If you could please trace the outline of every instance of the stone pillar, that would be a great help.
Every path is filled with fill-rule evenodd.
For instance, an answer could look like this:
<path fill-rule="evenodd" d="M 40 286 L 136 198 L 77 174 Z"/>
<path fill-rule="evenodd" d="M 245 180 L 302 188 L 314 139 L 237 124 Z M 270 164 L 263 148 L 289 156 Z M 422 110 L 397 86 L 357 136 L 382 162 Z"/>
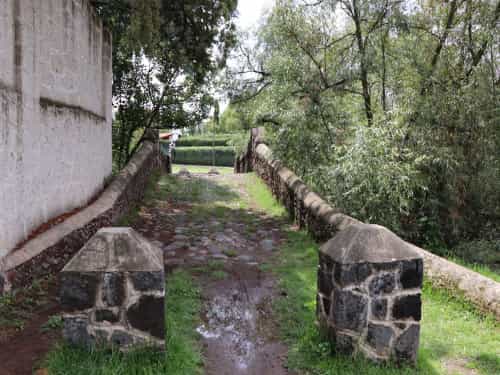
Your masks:
<path fill-rule="evenodd" d="M 419 340 L 421 312 L 421 291 L 423 276 L 423 261 L 412 245 L 404 241 L 387 229 L 381 226 L 364 224 L 353 224 L 340 232 L 333 238 L 321 247 L 319 258 L 317 306 L 317 315 L 322 332 L 329 338 L 336 352 L 352 355 L 360 354 L 368 359 L 378 362 L 392 361 L 412 364 L 416 362 Z"/>
<path fill-rule="evenodd" d="M 68 343 L 89 347 L 100 345 L 113 345 L 126 349 L 134 345 L 151 345 L 164 349 L 165 323 L 164 301 L 165 297 L 165 284 L 163 252 L 131 228 L 103 228 L 96 233 L 64 268 L 60 275 L 60 300 L 65 313 L 63 317 L 64 323 L 63 336 Z"/>

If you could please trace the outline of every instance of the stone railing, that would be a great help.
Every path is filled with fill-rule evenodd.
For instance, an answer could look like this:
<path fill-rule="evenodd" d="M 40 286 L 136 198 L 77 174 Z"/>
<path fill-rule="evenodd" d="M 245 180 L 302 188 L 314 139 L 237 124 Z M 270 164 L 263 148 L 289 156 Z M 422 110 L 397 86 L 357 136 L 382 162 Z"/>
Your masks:
<path fill-rule="evenodd" d="M 335 324 L 335 310 L 343 301 L 332 297 L 333 290 L 340 288 L 357 289 L 357 294 L 364 303 L 359 304 L 356 311 L 362 315 L 361 324 L 347 333 L 352 340 L 343 346 L 351 346 L 353 351 L 358 351 L 375 360 L 383 360 L 391 357 L 396 360 L 406 360 L 413 361 L 416 356 L 414 343 L 418 336 L 418 322 L 420 315 L 414 312 L 416 308 L 420 311 L 420 285 L 413 285 L 408 292 L 403 279 L 409 277 L 402 264 L 423 259 L 426 276 L 436 285 L 460 291 L 466 298 L 485 311 L 490 312 L 500 319 L 500 284 L 475 272 L 439 257 L 404 241 L 383 227 L 364 224 L 331 206 L 317 194 L 309 189 L 298 176 L 273 157 L 272 152 L 265 142 L 263 128 L 252 129 L 250 141 L 246 152 L 235 159 L 235 173 L 243 173 L 253 171 L 264 180 L 278 200 L 286 207 L 292 219 L 302 228 L 307 229 L 316 240 L 321 242 L 328 241 L 320 250 L 320 271 L 318 301 L 328 295 L 326 308 L 318 302 L 318 319 L 328 324 L 333 331 L 328 334 L 333 339 L 346 336 L 341 326 Z M 366 277 L 345 285 L 336 281 L 334 268 L 338 269 L 353 264 L 369 264 L 370 272 Z M 419 296 L 408 298 L 403 310 L 413 312 L 403 319 L 394 309 L 396 296 L 405 294 Z M 393 259 L 390 263 L 386 258 L 382 263 L 388 263 L 384 275 L 378 274 L 384 268 L 379 260 L 370 260 L 365 257 L 375 251 L 393 254 Z M 370 290 L 370 283 L 378 277 L 385 278 L 389 286 L 379 288 L 382 295 L 374 295 Z M 376 316 L 376 301 L 380 296 L 383 300 L 384 309 L 383 319 Z M 343 248 L 350 247 L 352 251 L 343 253 L 342 262 L 334 257 L 343 250 L 339 246 L 339 235 L 345 242 Z M 321 281 L 321 270 L 326 270 L 328 276 L 332 271 L 333 279 L 330 284 Z M 419 272 L 423 271 L 417 267 L 412 272 L 412 279 L 419 279 Z M 348 239 L 343 237 L 357 227 L 356 236 Z M 374 330 L 375 321 L 386 327 Z M 376 331 L 377 339 L 373 339 Z M 359 246 L 352 247 L 356 242 Z"/>
<path fill-rule="evenodd" d="M 96 201 L 72 216 L 30 240 L 20 248 L 12 252 L 0 261 L 0 294 L 9 289 L 29 284 L 32 280 L 42 276 L 59 272 L 72 257 L 100 228 L 113 225 L 126 213 L 143 198 L 149 180 L 152 173 L 168 167 L 168 161 L 163 158 L 159 152 L 157 139 L 151 136 L 146 139 L 137 152 L 126 166 L 113 180 Z"/>

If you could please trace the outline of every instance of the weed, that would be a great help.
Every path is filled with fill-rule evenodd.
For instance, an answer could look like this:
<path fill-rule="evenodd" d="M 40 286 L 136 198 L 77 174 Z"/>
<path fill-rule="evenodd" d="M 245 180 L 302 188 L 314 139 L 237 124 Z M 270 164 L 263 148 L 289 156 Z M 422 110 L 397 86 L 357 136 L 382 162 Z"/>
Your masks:
<path fill-rule="evenodd" d="M 63 320 L 61 315 L 53 315 L 51 316 L 50 316 L 47 322 L 43 324 L 40 328 L 42 332 L 47 332 L 51 330 L 57 330 L 62 328 L 63 324 Z"/>

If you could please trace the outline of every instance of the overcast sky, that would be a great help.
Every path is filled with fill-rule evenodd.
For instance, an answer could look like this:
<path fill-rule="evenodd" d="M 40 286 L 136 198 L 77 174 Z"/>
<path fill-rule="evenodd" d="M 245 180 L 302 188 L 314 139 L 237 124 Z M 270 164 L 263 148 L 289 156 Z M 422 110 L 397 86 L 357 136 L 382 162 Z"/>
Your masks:
<path fill-rule="evenodd" d="M 274 0 L 238 0 L 238 13 L 239 15 L 236 22 L 238 27 L 241 29 L 247 29 L 257 25 L 260 18 L 262 14 L 270 10 L 274 4 Z"/>

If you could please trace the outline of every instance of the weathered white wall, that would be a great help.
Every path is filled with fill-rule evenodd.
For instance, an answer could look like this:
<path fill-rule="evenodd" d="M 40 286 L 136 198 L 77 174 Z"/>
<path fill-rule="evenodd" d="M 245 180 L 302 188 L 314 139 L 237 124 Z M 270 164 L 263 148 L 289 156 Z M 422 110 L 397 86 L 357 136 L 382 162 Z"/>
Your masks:
<path fill-rule="evenodd" d="M 0 0 L 0 259 L 39 226 L 48 220 L 87 203 L 103 186 L 104 181 L 111 173 L 111 127 L 112 109 L 111 86 L 112 82 L 111 37 L 87 0 Z"/>

